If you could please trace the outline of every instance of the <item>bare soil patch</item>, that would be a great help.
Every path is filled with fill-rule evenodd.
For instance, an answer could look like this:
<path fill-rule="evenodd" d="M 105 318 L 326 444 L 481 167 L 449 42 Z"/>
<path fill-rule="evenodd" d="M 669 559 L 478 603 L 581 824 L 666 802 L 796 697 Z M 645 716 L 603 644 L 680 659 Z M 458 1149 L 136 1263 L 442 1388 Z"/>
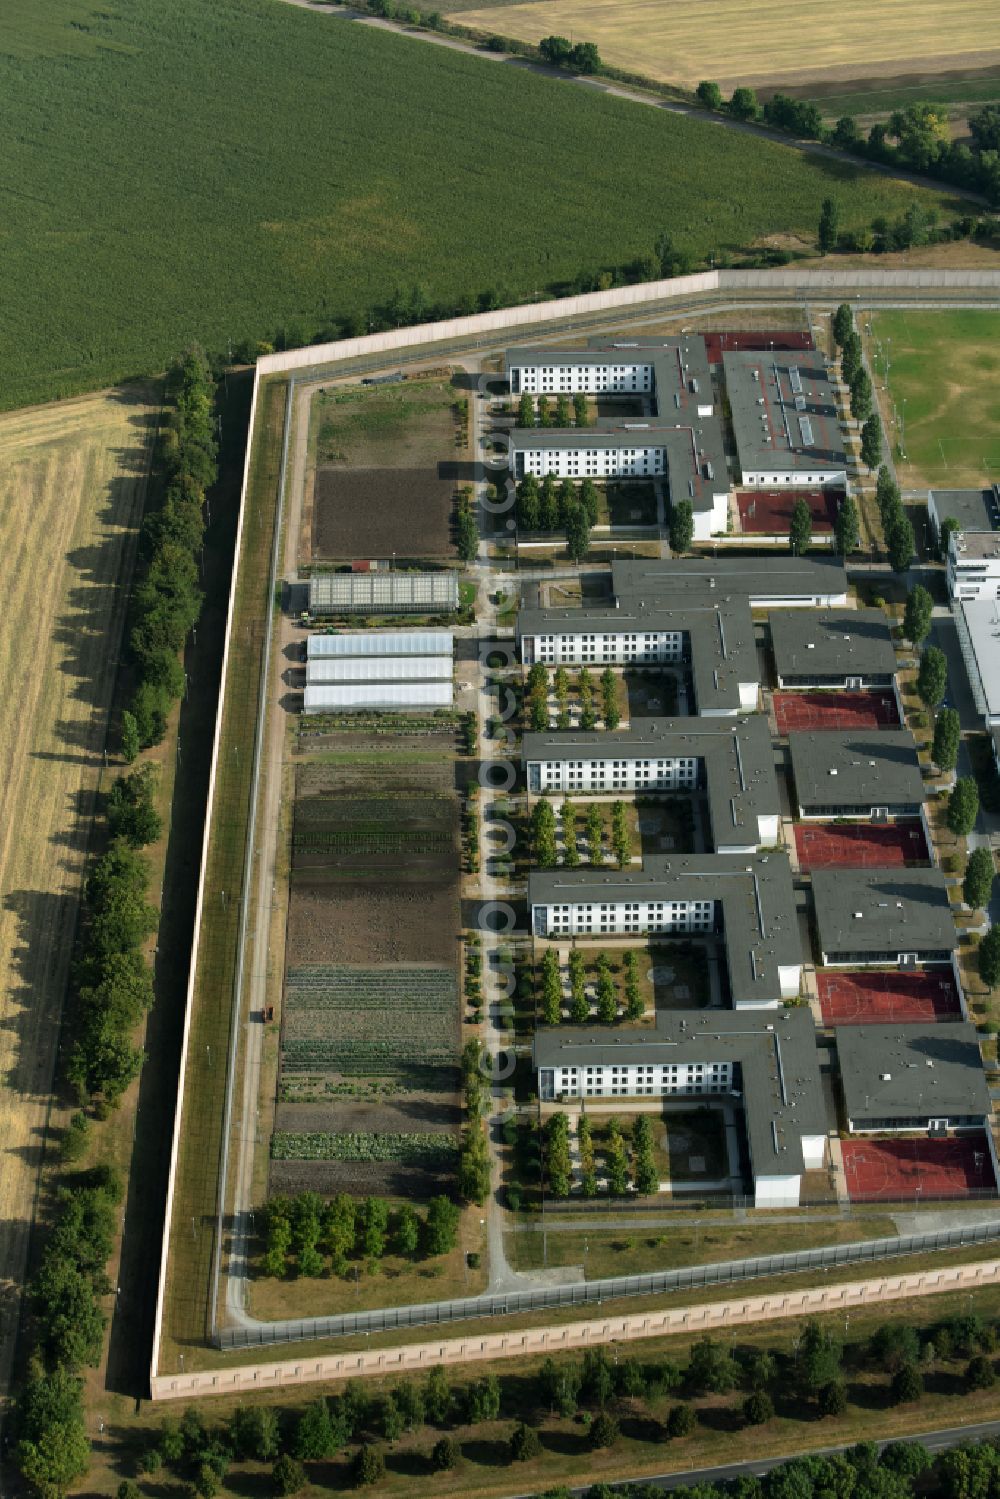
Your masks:
<path fill-rule="evenodd" d="M 323 467 L 316 473 L 311 558 L 324 561 L 370 559 L 435 559 L 452 557 L 452 518 L 460 468 L 454 463 L 441 463 L 434 467 L 411 469 L 372 468 L 363 470 Z"/>
<path fill-rule="evenodd" d="M 374 963 L 412 961 L 455 961 L 457 949 L 457 891 L 448 885 L 435 890 L 387 888 L 383 886 L 360 886 L 332 891 L 309 887 L 293 891 L 288 924 L 288 946 L 298 962 Z"/>

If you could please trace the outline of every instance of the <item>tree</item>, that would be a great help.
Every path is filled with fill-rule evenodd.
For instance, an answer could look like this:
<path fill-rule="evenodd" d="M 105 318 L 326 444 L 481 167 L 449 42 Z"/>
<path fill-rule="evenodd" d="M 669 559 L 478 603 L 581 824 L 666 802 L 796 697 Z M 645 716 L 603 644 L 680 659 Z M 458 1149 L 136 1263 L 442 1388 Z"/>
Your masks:
<path fill-rule="evenodd" d="M 580 859 L 577 843 L 576 814 L 576 809 L 570 798 L 566 797 L 563 802 L 560 813 L 564 850 L 563 859 L 566 867 L 575 867 L 579 865 Z"/>
<path fill-rule="evenodd" d="M 501 1412 L 501 1389 L 498 1377 L 494 1374 L 490 1374 L 472 1384 L 467 1390 L 467 1420 L 472 1424 L 498 1420 Z M 555 1116 L 561 1118 L 565 1121 L 564 1116 Z"/>
<path fill-rule="evenodd" d="M 900 507 L 889 516 L 887 525 L 884 527 L 889 561 L 892 568 L 896 573 L 903 574 L 909 570 L 915 552 L 915 540 L 912 524 Z"/>
<path fill-rule="evenodd" d="M 959 531 L 960 527 L 958 520 L 954 517 L 946 517 L 941 523 L 938 533 L 938 547 L 942 560 L 947 559 L 951 535 Z"/>
<path fill-rule="evenodd" d="M 924 1381 L 919 1371 L 913 1362 L 904 1362 L 891 1379 L 891 1395 L 896 1404 L 907 1403 L 920 1399 L 924 1392 Z"/>
<path fill-rule="evenodd" d="M 679 1439 L 690 1435 L 695 1429 L 698 1423 L 698 1417 L 694 1408 L 690 1404 L 683 1403 L 675 1405 L 671 1408 L 666 1421 L 666 1435 L 672 1439 Z"/>
<path fill-rule="evenodd" d="M 844 382 L 850 387 L 854 379 L 862 368 L 862 347 L 860 337 L 852 328 L 847 335 L 841 348 L 841 374 Z"/>
<path fill-rule="evenodd" d="M 979 811 L 979 797 L 978 788 L 974 779 L 970 777 L 959 777 L 952 790 L 949 798 L 946 819 L 949 830 L 957 837 L 967 836 L 973 830 Z"/>
<path fill-rule="evenodd" d="M 461 501 L 456 514 L 456 535 L 455 542 L 460 560 L 469 564 L 476 558 L 479 548 L 479 532 L 475 514 L 468 501 Z"/>
<path fill-rule="evenodd" d="M 1000 926 L 992 926 L 983 937 L 979 945 L 977 953 L 978 972 L 982 980 L 990 990 L 996 989 L 1000 983 Z"/>
<path fill-rule="evenodd" d="M 597 487 L 589 477 L 584 479 L 579 492 L 579 500 L 588 521 L 588 525 L 592 527 L 598 523 L 600 501 Z"/>
<path fill-rule="evenodd" d="M 717 83 L 707 80 L 702 80 L 696 90 L 697 97 L 703 106 L 711 110 L 720 110 L 723 106 L 723 95 Z"/>
<path fill-rule="evenodd" d="M 842 349 L 849 335 L 854 329 L 852 309 L 848 303 L 842 303 L 837 308 L 832 320 L 832 331 L 836 344 Z"/>
<path fill-rule="evenodd" d="M 930 632 L 932 619 L 933 601 L 929 592 L 923 586 L 918 584 L 907 595 L 903 620 L 903 634 L 915 646 L 920 645 Z"/>
<path fill-rule="evenodd" d="M 932 1465 L 933 1460 L 929 1451 L 923 1444 L 917 1441 L 898 1441 L 890 1443 L 882 1450 L 879 1461 L 880 1467 L 890 1472 L 909 1479 L 917 1478 Z"/>
<path fill-rule="evenodd" d="M 425 1226 L 425 1244 L 427 1253 L 432 1256 L 444 1255 L 454 1249 L 457 1243 L 460 1209 L 447 1196 L 439 1195 L 429 1201 Z"/>
<path fill-rule="evenodd" d="M 518 427 L 535 427 L 535 409 L 533 396 L 527 392 L 522 392 L 519 401 L 517 423 Z"/>
<path fill-rule="evenodd" d="M 807 503 L 804 499 L 798 499 L 794 504 L 790 520 L 789 539 L 791 551 L 795 555 L 800 555 L 808 546 L 811 538 L 812 522 L 811 512 Z"/>
<path fill-rule="evenodd" d="M 566 539 L 568 555 L 573 562 L 579 564 L 586 556 L 590 547 L 590 528 L 587 516 L 581 504 L 575 503 L 567 518 L 566 525 Z"/>
<path fill-rule="evenodd" d="M 818 230 L 818 247 L 821 254 L 827 254 L 836 247 L 839 233 L 839 209 L 834 199 L 827 197 L 822 202 Z"/>
<path fill-rule="evenodd" d="M 306 1407 L 296 1422 L 291 1445 L 294 1456 L 303 1460 L 319 1460 L 332 1456 L 340 1445 L 330 1415 L 327 1401 L 322 1397 Z"/>
<path fill-rule="evenodd" d="M 557 862 L 556 827 L 555 814 L 549 801 L 543 798 L 537 801 L 532 813 L 532 828 L 531 833 L 533 857 L 539 868 L 554 868 Z"/>
<path fill-rule="evenodd" d="M 864 421 L 861 431 L 861 459 L 870 470 L 874 470 L 879 464 L 882 451 L 882 427 L 880 417 L 874 412 Z M 910 554 L 912 556 L 912 543 Z"/>
<path fill-rule="evenodd" d="M 508 1443 L 511 1460 L 517 1462 L 529 1461 L 540 1455 L 542 1449 L 539 1435 L 536 1429 L 521 1421 L 515 1426 Z"/>
<path fill-rule="evenodd" d="M 617 866 L 622 869 L 631 862 L 631 840 L 628 822 L 628 816 L 626 804 L 622 801 L 616 801 L 612 807 L 612 849 Z"/>
<path fill-rule="evenodd" d="M 845 1386 L 839 1378 L 829 1382 L 820 1388 L 817 1401 L 820 1417 L 838 1417 L 846 1411 L 848 1403 Z"/>
<path fill-rule="evenodd" d="M 855 152 L 861 148 L 862 136 L 856 121 L 853 116 L 846 115 L 839 118 L 835 123 L 830 140 L 832 145 L 841 150 Z"/>
<path fill-rule="evenodd" d="M 739 1367 L 723 1346 L 706 1335 L 692 1346 L 685 1375 L 686 1383 L 691 1393 L 725 1393 L 737 1387 L 740 1381 Z"/>
<path fill-rule="evenodd" d="M 270 1461 L 276 1457 L 280 1447 L 277 1414 L 270 1406 L 238 1407 L 232 1420 L 232 1437 L 235 1454 L 242 1459 L 250 1459 L 263 1462 Z"/>
<path fill-rule="evenodd" d="M 932 747 L 932 758 L 941 770 L 951 770 L 956 766 L 961 737 L 960 717 L 956 709 L 941 708 L 936 717 Z"/>
<path fill-rule="evenodd" d="M 981 153 L 1000 151 L 1000 104 L 992 103 L 984 106 L 969 116 L 968 128 L 977 150 Z"/>
<path fill-rule="evenodd" d="M 606 667 L 602 673 L 600 681 L 602 700 L 602 715 L 606 729 L 613 731 L 618 727 L 620 720 L 617 691 L 617 679 L 611 667 Z"/>
<path fill-rule="evenodd" d="M 271 1477 L 272 1487 L 275 1494 L 279 1496 L 291 1496 L 300 1492 L 305 1486 L 307 1481 L 305 1469 L 302 1463 L 289 1454 L 282 1454 L 273 1464 Z"/>
<path fill-rule="evenodd" d="M 775 1412 L 774 1404 L 770 1395 L 763 1390 L 752 1392 L 743 1403 L 743 1414 L 747 1425 L 763 1425 L 773 1419 Z"/>
<path fill-rule="evenodd" d="M 156 841 L 162 833 L 162 821 L 155 807 L 155 797 L 157 778 L 156 768 L 148 763 L 115 780 L 106 800 L 106 814 L 110 833 L 113 838 L 123 838 L 132 848 L 140 848 Z"/>
<path fill-rule="evenodd" d="M 872 1363 L 893 1374 L 906 1363 L 915 1364 L 920 1354 L 920 1341 L 916 1330 L 906 1322 L 886 1321 L 881 1324 L 869 1341 L 867 1353 Z"/>
<path fill-rule="evenodd" d="M 425 1386 L 424 1397 L 427 1418 L 432 1424 L 441 1425 L 447 1421 L 451 1413 L 454 1397 L 443 1366 L 438 1365 L 431 1369 Z"/>
<path fill-rule="evenodd" d="M 525 530 L 530 531 L 539 529 L 540 519 L 540 504 L 538 483 L 534 474 L 527 474 L 517 488 L 517 505 L 516 514 L 518 526 Z"/>
<path fill-rule="evenodd" d="M 18 1421 L 20 1437 L 16 1453 L 19 1471 L 44 1499 L 59 1499 L 85 1475 L 89 1466 L 90 1449 L 83 1410 L 81 1382 L 64 1368 L 45 1369 L 39 1364 L 33 1364 L 18 1403 Z"/>
<path fill-rule="evenodd" d="M 612 1415 L 606 1411 L 602 1410 L 596 1416 L 591 1424 L 588 1435 L 588 1445 L 592 1451 L 604 1450 L 615 1446 L 619 1439 L 619 1428 L 618 1423 Z"/>
<path fill-rule="evenodd" d="M 947 686 L 947 661 L 943 651 L 931 645 L 922 652 L 917 680 L 917 690 L 921 700 L 928 708 L 937 708 L 944 698 Z"/>
<path fill-rule="evenodd" d="M 430 1456 L 430 1465 L 433 1472 L 444 1472 L 453 1470 L 457 1464 L 459 1456 L 459 1450 L 455 1441 L 447 1436 L 443 1436 L 434 1444 Z"/>
<path fill-rule="evenodd" d="M 729 112 L 736 118 L 742 120 L 753 120 L 758 118 L 760 113 L 760 107 L 754 90 L 748 87 L 737 87 L 732 94 L 728 106 Z"/>
<path fill-rule="evenodd" d="M 411 1257 L 418 1251 L 420 1239 L 420 1223 L 417 1213 L 411 1204 L 405 1202 L 397 1212 L 394 1228 L 394 1248 L 401 1257 Z"/>
<path fill-rule="evenodd" d="M 601 865 L 603 861 L 603 818 L 600 806 L 596 803 L 591 803 L 588 808 L 585 820 L 585 834 L 588 852 L 588 862 L 592 865 Z"/>
<path fill-rule="evenodd" d="M 817 1394 L 827 1384 L 840 1380 L 842 1349 L 840 1343 L 816 1321 L 807 1321 L 801 1335 L 798 1353 L 798 1370 L 803 1387 L 810 1393 Z"/>
<path fill-rule="evenodd" d="M 834 525 L 835 546 L 839 555 L 846 556 L 859 545 L 860 535 L 860 523 L 858 509 L 853 499 L 846 495 L 839 507 Z"/>
<path fill-rule="evenodd" d="M 860 423 L 864 423 L 872 411 L 872 390 L 869 376 L 863 366 L 859 366 L 854 373 L 850 381 L 850 408 L 852 417 Z"/>
<path fill-rule="evenodd" d="M 543 956 L 541 972 L 541 1010 L 544 1023 L 550 1025 L 557 1025 L 561 1018 L 562 996 L 562 987 L 558 956 L 556 948 L 547 948 Z"/>
<path fill-rule="evenodd" d="M 140 751 L 140 738 L 135 715 L 126 709 L 122 714 L 120 733 L 120 744 L 122 756 L 126 762 L 130 764 L 134 762 Z"/>
<path fill-rule="evenodd" d="M 575 392 L 573 399 L 573 412 L 575 426 L 579 429 L 588 427 L 590 422 L 589 408 L 586 394 L 582 392 Z"/>
<path fill-rule="evenodd" d="M 382 1452 L 378 1447 L 365 1443 L 359 1449 L 352 1464 L 352 1475 L 356 1487 L 373 1486 L 381 1481 L 385 1474 L 385 1460 Z"/>
<path fill-rule="evenodd" d="M 690 549 L 694 536 L 694 524 L 693 507 L 690 501 L 681 500 L 671 503 L 669 522 L 669 542 L 672 552 L 683 553 Z"/>
<path fill-rule="evenodd" d="M 990 901 L 995 871 L 993 856 L 989 848 L 979 847 L 972 850 L 969 855 L 963 883 L 963 898 L 967 905 L 975 909 L 986 909 Z"/>
<path fill-rule="evenodd" d="M 992 1388 L 996 1381 L 996 1377 L 992 1361 L 986 1356 L 982 1354 L 976 1354 L 969 1362 L 966 1372 L 966 1386 L 971 1391 L 977 1391 Z"/>

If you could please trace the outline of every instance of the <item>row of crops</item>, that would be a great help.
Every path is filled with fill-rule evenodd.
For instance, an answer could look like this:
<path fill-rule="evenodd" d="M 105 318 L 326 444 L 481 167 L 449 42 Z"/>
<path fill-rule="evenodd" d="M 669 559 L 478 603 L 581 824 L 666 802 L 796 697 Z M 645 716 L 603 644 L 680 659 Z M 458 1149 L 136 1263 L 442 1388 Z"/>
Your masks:
<path fill-rule="evenodd" d="M 457 983 L 453 970 L 431 966 L 380 968 L 376 969 L 338 965 L 303 965 L 289 968 L 286 981 L 286 1014 L 301 1008 L 403 1009 L 457 1013 L 458 998 Z"/>
<path fill-rule="evenodd" d="M 437 1133 L 297 1132 L 277 1132 L 272 1136 L 271 1155 L 274 1160 L 328 1160 L 354 1162 L 388 1162 L 404 1165 L 438 1165 L 450 1167 L 454 1162 L 458 1149 L 457 1141 L 451 1136 Z"/>
<path fill-rule="evenodd" d="M 368 853 L 385 854 L 406 852 L 415 845 L 420 850 L 447 847 L 452 841 L 450 834 L 424 830 L 392 830 L 379 827 L 368 829 L 331 830 L 327 829 L 296 829 L 293 842 L 294 849 L 298 852 Z"/>

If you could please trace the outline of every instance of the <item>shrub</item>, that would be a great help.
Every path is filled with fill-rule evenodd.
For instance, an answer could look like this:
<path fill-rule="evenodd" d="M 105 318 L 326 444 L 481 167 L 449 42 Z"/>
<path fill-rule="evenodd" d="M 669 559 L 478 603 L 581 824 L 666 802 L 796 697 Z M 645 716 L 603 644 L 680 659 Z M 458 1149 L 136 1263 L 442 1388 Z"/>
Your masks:
<path fill-rule="evenodd" d="M 971 1391 L 977 1391 L 989 1389 L 995 1384 L 996 1377 L 992 1361 L 983 1354 L 976 1354 L 969 1362 L 966 1372 L 966 1386 Z"/>
<path fill-rule="evenodd" d="M 307 1481 L 305 1469 L 302 1463 L 288 1454 L 282 1454 L 274 1463 L 271 1476 L 273 1490 L 277 1496 L 289 1496 L 299 1493 L 305 1486 Z"/>
<path fill-rule="evenodd" d="M 667 1418 L 665 1428 L 667 1436 L 672 1439 L 679 1439 L 690 1435 L 695 1429 L 698 1423 L 697 1413 L 691 1405 L 682 1403 L 672 1407 Z"/>
<path fill-rule="evenodd" d="M 430 1465 L 433 1472 L 443 1472 L 453 1470 L 457 1464 L 459 1456 L 459 1449 L 457 1444 L 450 1436 L 443 1436 L 435 1443 L 430 1455 Z"/>
<path fill-rule="evenodd" d="M 591 1424 L 588 1435 L 588 1442 L 591 1449 L 595 1451 L 610 1448 L 616 1445 L 620 1435 L 618 1424 L 614 1417 L 606 1411 L 599 1411 Z"/>
<path fill-rule="evenodd" d="M 509 1450 L 512 1461 L 521 1462 L 530 1460 L 540 1455 L 541 1451 L 541 1442 L 537 1430 L 521 1421 L 514 1429 L 509 1439 Z"/>
<path fill-rule="evenodd" d="M 747 1425 L 764 1425 L 773 1418 L 775 1411 L 773 1400 L 765 1391 L 759 1390 L 751 1393 L 743 1403 L 743 1414 Z"/>
<path fill-rule="evenodd" d="M 367 1443 L 361 1446 L 352 1463 L 352 1475 L 356 1487 L 372 1486 L 381 1481 L 385 1474 L 385 1462 L 383 1454 L 379 1448 Z"/>

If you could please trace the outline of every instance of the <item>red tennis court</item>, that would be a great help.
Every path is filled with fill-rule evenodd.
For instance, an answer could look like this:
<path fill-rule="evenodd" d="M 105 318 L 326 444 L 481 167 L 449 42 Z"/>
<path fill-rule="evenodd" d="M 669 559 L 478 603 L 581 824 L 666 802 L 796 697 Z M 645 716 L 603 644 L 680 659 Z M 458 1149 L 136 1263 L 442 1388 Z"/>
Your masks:
<path fill-rule="evenodd" d="M 900 1140 L 872 1139 L 852 1139 L 844 1141 L 842 1147 L 846 1182 L 851 1201 L 959 1198 L 978 1193 L 995 1193 L 996 1186 L 987 1139 L 981 1131 L 940 1140 L 923 1137 Z"/>
<path fill-rule="evenodd" d="M 848 730 L 899 727 L 899 715 L 892 692 L 817 691 L 774 691 L 773 702 L 779 736 L 798 730 Z"/>
<path fill-rule="evenodd" d="M 892 824 L 830 824 L 800 823 L 794 827 L 795 844 L 800 865 L 803 870 L 836 866 L 855 868 L 878 867 L 899 867 L 929 863 L 929 857 L 922 825 L 917 820 Z"/>
<path fill-rule="evenodd" d="M 743 533 L 786 536 L 789 530 L 793 508 L 800 499 L 805 500 L 809 507 L 813 530 L 818 533 L 828 533 L 832 531 L 843 492 L 837 489 L 817 488 L 786 490 L 740 490 L 735 494 Z"/>
<path fill-rule="evenodd" d="M 714 331 L 704 333 L 709 362 L 715 364 L 720 362 L 722 352 L 765 350 L 811 350 L 815 347 L 812 335 L 808 332 L 781 329 L 777 330 Z"/>
<path fill-rule="evenodd" d="M 817 988 L 823 1023 L 829 1026 L 875 1024 L 926 1024 L 961 1019 L 961 1003 L 953 974 L 949 968 L 913 972 L 860 970 L 856 971 L 816 971 Z"/>

